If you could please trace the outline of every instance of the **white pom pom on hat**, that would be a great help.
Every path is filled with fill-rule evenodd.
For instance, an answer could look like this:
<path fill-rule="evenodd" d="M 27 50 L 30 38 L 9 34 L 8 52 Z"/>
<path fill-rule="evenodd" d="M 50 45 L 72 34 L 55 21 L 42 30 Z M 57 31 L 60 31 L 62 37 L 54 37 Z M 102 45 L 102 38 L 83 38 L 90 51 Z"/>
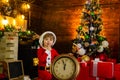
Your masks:
<path fill-rule="evenodd" d="M 42 33 L 39 39 L 40 46 L 43 47 L 43 37 L 47 34 L 49 33 L 53 35 L 54 39 L 53 44 L 54 45 L 56 41 L 56 35 L 51 31 L 47 31 L 43 33 Z"/>

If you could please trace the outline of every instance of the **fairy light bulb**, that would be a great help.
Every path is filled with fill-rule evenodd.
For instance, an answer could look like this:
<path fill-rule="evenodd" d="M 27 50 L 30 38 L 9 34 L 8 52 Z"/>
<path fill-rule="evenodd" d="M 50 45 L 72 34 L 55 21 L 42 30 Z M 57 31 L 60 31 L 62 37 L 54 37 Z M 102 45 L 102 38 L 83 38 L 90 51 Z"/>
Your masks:
<path fill-rule="evenodd" d="M 26 4 L 28 10 L 29 8 L 30 10 L 30 5 L 28 4 Z"/>
<path fill-rule="evenodd" d="M 14 27 L 16 24 L 16 20 L 14 18 L 13 23 Z"/>
<path fill-rule="evenodd" d="M 8 0 L 2 0 L 3 3 L 8 3 L 10 1 Z"/>
<path fill-rule="evenodd" d="M 21 17 L 24 21 L 25 17 L 24 14 L 23 16 L 22 14 Z"/>
<path fill-rule="evenodd" d="M 8 23 L 8 21 L 5 17 L 2 21 L 3 26 L 4 25 L 7 25 Z"/>

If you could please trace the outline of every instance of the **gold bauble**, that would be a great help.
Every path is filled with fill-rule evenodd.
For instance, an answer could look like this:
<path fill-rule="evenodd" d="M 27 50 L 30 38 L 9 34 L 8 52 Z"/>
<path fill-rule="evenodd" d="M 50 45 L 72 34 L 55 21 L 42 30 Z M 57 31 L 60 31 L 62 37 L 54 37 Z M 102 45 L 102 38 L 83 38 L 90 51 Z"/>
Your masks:
<path fill-rule="evenodd" d="M 33 58 L 33 65 L 36 66 L 39 64 L 39 59 L 37 58 Z"/>
<path fill-rule="evenodd" d="M 84 46 L 87 47 L 90 45 L 89 42 L 85 42 Z"/>
<path fill-rule="evenodd" d="M 72 51 L 74 54 L 77 50 L 77 48 L 75 44 L 73 44 L 72 47 Z"/>
<path fill-rule="evenodd" d="M 86 55 L 84 55 L 80 58 L 83 60 L 87 62 L 88 61 L 90 61 L 90 57 Z"/>

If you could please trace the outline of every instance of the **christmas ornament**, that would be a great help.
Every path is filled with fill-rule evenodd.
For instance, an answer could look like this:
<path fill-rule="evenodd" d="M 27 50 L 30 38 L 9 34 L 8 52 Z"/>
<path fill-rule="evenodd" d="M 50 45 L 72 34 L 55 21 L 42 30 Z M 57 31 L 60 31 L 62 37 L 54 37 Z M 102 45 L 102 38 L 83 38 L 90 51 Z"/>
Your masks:
<path fill-rule="evenodd" d="M 77 53 L 77 54 L 82 55 L 84 55 L 86 52 L 84 48 L 82 48 L 78 50 Z"/>
<path fill-rule="evenodd" d="M 108 47 L 109 44 L 108 41 L 104 40 L 106 41 L 102 41 L 102 46 L 104 47 Z"/>
<path fill-rule="evenodd" d="M 90 27 L 90 31 L 93 31 L 94 29 L 94 27 Z"/>
<path fill-rule="evenodd" d="M 81 58 L 82 62 L 83 60 L 87 62 L 88 61 L 90 61 L 90 57 L 86 55 L 83 55 Z"/>
<path fill-rule="evenodd" d="M 96 51 L 100 52 L 103 52 L 104 49 L 103 46 L 99 46 L 98 50 Z"/>
<path fill-rule="evenodd" d="M 85 42 L 84 45 L 86 47 L 88 47 L 90 45 L 89 42 Z"/>
<path fill-rule="evenodd" d="M 94 12 L 91 12 L 90 15 L 94 16 L 95 15 Z"/>
<path fill-rule="evenodd" d="M 89 35 L 85 35 L 85 39 L 89 39 Z"/>
<path fill-rule="evenodd" d="M 100 42 L 104 40 L 105 39 L 101 36 L 98 36 L 98 41 L 100 41 Z"/>
<path fill-rule="evenodd" d="M 93 40 L 91 43 L 91 45 L 94 45 L 98 43 L 96 40 Z"/>
<path fill-rule="evenodd" d="M 72 48 L 72 52 L 75 53 L 77 52 L 77 49 L 76 44 L 73 43 Z"/>
<path fill-rule="evenodd" d="M 79 26 L 79 30 L 82 30 L 82 26 Z"/>
<path fill-rule="evenodd" d="M 99 59 L 102 61 L 106 61 L 107 57 L 107 55 L 103 53 L 99 54 Z"/>
<path fill-rule="evenodd" d="M 26 32 L 27 35 L 30 35 L 31 33 L 30 29 L 29 31 L 28 29 Z"/>
<path fill-rule="evenodd" d="M 33 65 L 36 66 L 39 64 L 39 59 L 37 58 L 33 58 Z"/>
<path fill-rule="evenodd" d="M 82 45 L 79 43 L 76 45 L 78 49 L 82 48 Z"/>
<path fill-rule="evenodd" d="M 88 32 L 89 28 L 86 26 L 84 26 L 83 29 L 83 31 Z"/>
<path fill-rule="evenodd" d="M 84 36 L 80 36 L 81 39 L 84 40 L 85 40 L 85 37 Z"/>

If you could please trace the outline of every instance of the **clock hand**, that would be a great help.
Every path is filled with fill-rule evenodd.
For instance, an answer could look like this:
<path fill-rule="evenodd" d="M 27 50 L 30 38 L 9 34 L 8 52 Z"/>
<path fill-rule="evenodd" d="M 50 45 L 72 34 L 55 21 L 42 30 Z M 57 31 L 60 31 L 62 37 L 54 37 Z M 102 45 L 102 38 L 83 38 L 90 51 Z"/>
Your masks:
<path fill-rule="evenodd" d="M 64 71 L 66 68 L 66 64 L 64 64 Z"/>
<path fill-rule="evenodd" d="M 63 59 L 62 61 L 64 66 L 63 69 L 65 70 L 66 65 Z"/>
<path fill-rule="evenodd" d="M 64 65 L 64 60 L 62 60 L 62 61 Z"/>

